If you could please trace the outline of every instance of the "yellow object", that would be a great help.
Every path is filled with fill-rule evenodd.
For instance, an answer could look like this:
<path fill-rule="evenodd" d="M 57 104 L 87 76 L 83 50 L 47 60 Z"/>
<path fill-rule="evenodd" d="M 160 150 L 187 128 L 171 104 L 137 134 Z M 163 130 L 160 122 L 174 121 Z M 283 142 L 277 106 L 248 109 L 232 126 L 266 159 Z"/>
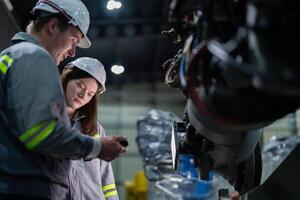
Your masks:
<path fill-rule="evenodd" d="M 147 200 L 148 183 L 146 178 L 143 172 L 142 171 L 136 173 L 133 180 L 127 181 L 125 181 L 126 200 Z"/>

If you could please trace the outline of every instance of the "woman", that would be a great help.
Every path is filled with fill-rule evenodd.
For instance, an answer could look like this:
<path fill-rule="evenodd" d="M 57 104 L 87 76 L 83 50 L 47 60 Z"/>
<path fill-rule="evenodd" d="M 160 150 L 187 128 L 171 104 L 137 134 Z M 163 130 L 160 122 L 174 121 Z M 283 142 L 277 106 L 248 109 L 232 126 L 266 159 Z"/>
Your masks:
<path fill-rule="evenodd" d="M 97 109 L 98 95 L 104 92 L 105 90 L 106 73 L 103 64 L 96 59 L 86 57 L 82 57 L 68 64 L 63 71 L 61 76 L 63 89 L 64 88 L 67 107 L 67 111 L 70 118 L 72 127 L 87 135 L 97 138 L 105 136 L 105 132 L 103 128 L 97 120 Z M 95 160 L 88 161 L 80 160 L 72 161 L 69 177 L 70 187 L 70 199 L 79 200 L 100 200 L 104 199 L 115 200 L 119 199 L 116 188 L 111 164 L 102 160 L 94 159 Z"/>

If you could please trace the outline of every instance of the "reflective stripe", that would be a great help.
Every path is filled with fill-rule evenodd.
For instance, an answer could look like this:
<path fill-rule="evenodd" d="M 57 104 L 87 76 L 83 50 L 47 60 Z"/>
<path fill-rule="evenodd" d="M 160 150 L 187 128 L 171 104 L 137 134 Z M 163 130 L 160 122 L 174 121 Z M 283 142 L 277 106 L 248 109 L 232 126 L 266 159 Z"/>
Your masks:
<path fill-rule="evenodd" d="M 112 189 L 115 189 L 116 187 L 116 185 L 114 184 L 108 184 L 110 185 L 106 185 L 102 187 L 102 190 L 105 191 Z"/>
<path fill-rule="evenodd" d="M 10 66 L 13 62 L 14 61 L 10 56 L 6 55 L 2 55 L 0 58 L 0 69 L 3 74 L 6 74 L 7 71 Z M 3 62 L 4 60 L 7 64 L 7 65 Z"/>
<path fill-rule="evenodd" d="M 105 196 L 107 198 L 113 196 L 118 195 L 117 191 L 116 190 L 114 191 L 105 193 L 104 197 Z"/>
<path fill-rule="evenodd" d="M 28 130 L 23 134 L 19 136 L 19 140 L 22 142 L 24 142 L 34 135 L 34 134 L 44 126 L 45 126 L 46 122 L 42 122 L 40 123 L 39 123 L 35 125 L 31 128 Z"/>
<path fill-rule="evenodd" d="M 32 140 L 26 144 L 26 147 L 29 149 L 31 149 L 38 145 L 38 144 L 50 135 L 53 131 L 56 126 L 56 121 L 52 121 L 48 126 L 48 127 Z"/>
<path fill-rule="evenodd" d="M 6 73 L 8 69 L 6 65 L 4 63 L 0 62 L 0 69 L 3 74 L 7 74 Z"/>
<path fill-rule="evenodd" d="M 7 62 L 8 66 L 8 67 L 12 64 L 14 60 L 9 56 L 8 55 L 5 55 L 1 56 L 0 60 L 1 58 L 1 63 L 3 59 L 4 60 Z"/>
<path fill-rule="evenodd" d="M 36 125 L 35 125 L 30 129 L 20 136 L 19 135 L 19 140 L 24 143 L 27 148 L 31 150 L 32 149 L 37 146 L 37 145 L 51 134 L 56 126 L 57 122 L 54 120 L 50 122 L 48 126 L 41 131 L 41 132 L 36 135 L 35 134 L 43 128 L 48 122 L 42 122 Z"/>
<path fill-rule="evenodd" d="M 107 198 L 113 196 L 118 195 L 116 188 L 116 185 L 114 184 L 108 184 L 110 185 L 106 185 L 102 187 L 103 192 L 105 197 Z"/>

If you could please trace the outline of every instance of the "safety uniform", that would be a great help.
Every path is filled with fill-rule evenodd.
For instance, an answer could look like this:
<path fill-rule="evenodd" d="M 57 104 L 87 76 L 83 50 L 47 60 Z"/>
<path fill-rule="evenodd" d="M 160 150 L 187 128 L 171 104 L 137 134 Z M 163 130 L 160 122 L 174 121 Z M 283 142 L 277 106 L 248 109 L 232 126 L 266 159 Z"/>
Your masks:
<path fill-rule="evenodd" d="M 72 129 L 67 115 L 64 94 L 60 82 L 59 72 L 54 60 L 47 50 L 43 48 L 39 41 L 31 35 L 21 32 L 16 34 L 12 40 L 14 44 L 0 53 L 0 169 L 0 193 L 42 197 L 56 200 L 65 199 L 69 191 L 68 184 L 68 176 L 70 164 L 70 159 L 75 159 L 84 158 L 89 159 L 97 157 L 101 149 L 101 145 L 100 141 L 84 135 Z"/>
<path fill-rule="evenodd" d="M 99 159 L 95 159 L 90 161 L 85 161 L 83 159 L 79 160 L 75 160 L 71 161 L 71 166 L 69 175 L 70 187 L 70 199 L 73 200 L 118 200 L 118 194 L 116 188 L 115 181 L 112 168 L 111 163 Z M 98 121 L 97 128 L 97 134 L 93 137 L 99 140 L 100 138 L 105 136 L 105 130 Z M 81 127 L 80 120 L 83 117 L 75 117 L 77 118 L 74 122 L 73 128 L 77 130 L 81 131 Z"/>

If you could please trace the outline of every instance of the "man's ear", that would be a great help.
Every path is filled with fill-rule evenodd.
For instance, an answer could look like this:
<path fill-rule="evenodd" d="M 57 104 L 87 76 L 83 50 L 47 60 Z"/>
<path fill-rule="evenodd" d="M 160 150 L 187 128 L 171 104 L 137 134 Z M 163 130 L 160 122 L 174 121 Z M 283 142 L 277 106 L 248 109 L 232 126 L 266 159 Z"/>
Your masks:
<path fill-rule="evenodd" d="M 47 28 L 47 33 L 51 36 L 55 35 L 56 32 L 59 31 L 59 20 L 57 18 L 53 18 L 51 19 L 50 19 L 46 26 Z"/>

